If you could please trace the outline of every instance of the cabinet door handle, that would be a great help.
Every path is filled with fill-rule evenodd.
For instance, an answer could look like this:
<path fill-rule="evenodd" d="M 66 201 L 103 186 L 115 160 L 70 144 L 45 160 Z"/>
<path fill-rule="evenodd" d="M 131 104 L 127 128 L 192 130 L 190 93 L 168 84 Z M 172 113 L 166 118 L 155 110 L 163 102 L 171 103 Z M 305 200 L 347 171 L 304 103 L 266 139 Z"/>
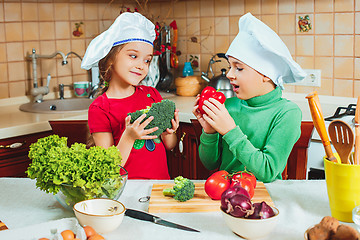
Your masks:
<path fill-rule="evenodd" d="M 183 134 L 181 138 L 180 137 L 179 146 L 179 151 L 182 155 L 183 151 L 183 140 L 186 134 L 186 132 L 183 132 Z"/>
<path fill-rule="evenodd" d="M 9 144 L 11 145 L 0 145 L 0 149 L 7 148 L 15 149 L 18 148 L 22 147 L 25 143 L 25 141 L 21 143 L 18 143 L 20 142 Z"/>

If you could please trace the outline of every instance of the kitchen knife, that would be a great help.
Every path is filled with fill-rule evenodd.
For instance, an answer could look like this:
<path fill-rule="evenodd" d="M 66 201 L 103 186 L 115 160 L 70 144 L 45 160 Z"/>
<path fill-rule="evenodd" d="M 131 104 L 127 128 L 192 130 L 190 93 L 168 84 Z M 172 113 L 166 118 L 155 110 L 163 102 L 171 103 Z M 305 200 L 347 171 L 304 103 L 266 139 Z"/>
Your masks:
<path fill-rule="evenodd" d="M 184 226 L 174 223 L 164 220 L 159 217 L 152 215 L 148 213 L 132 209 L 126 209 L 125 214 L 125 215 L 136 219 L 148 221 L 165 226 L 179 229 L 188 231 L 199 232 L 201 232 L 195 229 L 194 229 Z"/>
<path fill-rule="evenodd" d="M 360 121 L 360 97 L 358 97 L 357 102 L 355 114 L 355 120 L 354 118 L 355 124 L 355 140 L 354 157 L 354 164 L 359 165 L 360 163 L 360 125 L 359 127 Z"/>
<path fill-rule="evenodd" d="M 326 155 L 329 160 L 334 162 L 338 162 L 338 161 L 334 155 L 331 148 L 331 144 L 329 140 L 329 138 L 326 131 L 324 119 L 319 100 L 316 90 L 305 97 L 308 99 L 310 110 L 314 125 L 322 141 L 323 145 L 324 146 Z"/>

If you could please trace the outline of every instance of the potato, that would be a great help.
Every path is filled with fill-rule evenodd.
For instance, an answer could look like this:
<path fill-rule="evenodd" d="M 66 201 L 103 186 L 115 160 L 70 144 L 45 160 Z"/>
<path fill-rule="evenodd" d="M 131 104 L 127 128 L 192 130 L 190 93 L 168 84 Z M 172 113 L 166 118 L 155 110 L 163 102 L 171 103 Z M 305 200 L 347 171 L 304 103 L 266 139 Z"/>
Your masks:
<path fill-rule="evenodd" d="M 335 218 L 330 216 L 326 216 L 321 220 L 320 224 L 331 232 L 331 234 L 334 234 L 336 231 L 339 225 L 339 221 Z"/>
<path fill-rule="evenodd" d="M 311 240 L 329 240 L 331 235 L 331 234 L 330 230 L 325 228 L 324 226 L 320 224 L 316 224 L 315 226 L 311 228 L 308 232 L 308 239 Z"/>
<path fill-rule="evenodd" d="M 339 225 L 335 233 L 332 237 L 331 240 L 358 240 L 360 239 L 359 234 L 355 229 L 350 226 L 342 224 L 340 225 Z"/>

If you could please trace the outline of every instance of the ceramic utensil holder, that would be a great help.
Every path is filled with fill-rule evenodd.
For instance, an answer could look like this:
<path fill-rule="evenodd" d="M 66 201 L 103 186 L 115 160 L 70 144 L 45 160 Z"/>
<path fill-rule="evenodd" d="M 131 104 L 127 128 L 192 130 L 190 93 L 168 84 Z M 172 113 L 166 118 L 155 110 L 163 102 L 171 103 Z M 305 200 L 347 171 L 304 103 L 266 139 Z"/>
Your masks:
<path fill-rule="evenodd" d="M 83 81 L 85 82 L 75 82 L 74 85 L 74 91 L 76 96 L 79 97 L 87 97 L 89 96 L 89 92 L 90 84 L 91 83 L 87 82 Z"/>
<path fill-rule="evenodd" d="M 354 207 L 360 205 L 360 165 L 343 164 L 330 161 L 324 158 L 325 174 L 330 207 L 332 216 L 340 221 L 347 222 L 353 222 L 352 217 L 352 211 Z M 333 154 L 338 157 L 337 153 Z"/>

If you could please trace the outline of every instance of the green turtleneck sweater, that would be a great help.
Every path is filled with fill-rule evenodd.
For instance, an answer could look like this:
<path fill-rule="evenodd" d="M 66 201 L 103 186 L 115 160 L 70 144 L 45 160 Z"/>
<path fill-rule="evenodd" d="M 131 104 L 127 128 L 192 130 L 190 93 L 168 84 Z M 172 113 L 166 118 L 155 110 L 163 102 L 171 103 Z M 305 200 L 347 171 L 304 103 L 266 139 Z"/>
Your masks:
<path fill-rule="evenodd" d="M 267 94 L 246 100 L 241 100 L 235 97 L 226 100 L 225 105 L 231 116 L 234 120 L 237 126 L 233 129 L 223 136 L 217 133 L 211 134 L 207 134 L 203 132 L 200 138 L 199 155 L 202 162 L 206 168 L 213 170 L 217 168 L 231 172 L 244 170 L 245 165 L 248 171 L 254 173 L 258 180 L 265 182 L 270 182 L 278 179 L 282 179 L 281 175 L 287 163 L 288 157 L 294 145 L 299 138 L 301 133 L 301 111 L 296 104 L 286 99 L 282 98 L 282 93 L 279 87 Z"/>

